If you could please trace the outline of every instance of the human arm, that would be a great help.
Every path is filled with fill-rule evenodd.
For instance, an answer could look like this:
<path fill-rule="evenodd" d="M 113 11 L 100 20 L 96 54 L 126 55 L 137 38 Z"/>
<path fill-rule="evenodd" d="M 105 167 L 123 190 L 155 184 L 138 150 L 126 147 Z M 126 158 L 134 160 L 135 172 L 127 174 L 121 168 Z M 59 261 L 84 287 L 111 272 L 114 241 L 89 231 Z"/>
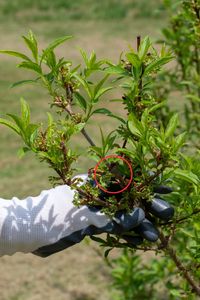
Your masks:
<path fill-rule="evenodd" d="M 81 241 L 87 235 L 99 234 L 103 232 L 118 233 L 129 230 L 140 224 L 145 217 L 142 209 L 138 208 L 134 209 L 132 213 L 127 215 L 125 219 L 123 213 L 113 221 L 107 216 L 98 210 L 90 210 L 87 206 L 77 207 L 73 205 L 73 199 L 75 191 L 65 184 L 51 189 L 42 191 L 39 196 L 34 197 L 30 197 L 20 200 L 15 196 L 10 200 L 0 199 L 0 256 L 7 255 L 12 255 L 17 252 L 29 253 L 31 252 L 39 256 L 45 257 L 69 247 Z M 87 175 L 80 175 L 84 182 L 87 178 Z"/>

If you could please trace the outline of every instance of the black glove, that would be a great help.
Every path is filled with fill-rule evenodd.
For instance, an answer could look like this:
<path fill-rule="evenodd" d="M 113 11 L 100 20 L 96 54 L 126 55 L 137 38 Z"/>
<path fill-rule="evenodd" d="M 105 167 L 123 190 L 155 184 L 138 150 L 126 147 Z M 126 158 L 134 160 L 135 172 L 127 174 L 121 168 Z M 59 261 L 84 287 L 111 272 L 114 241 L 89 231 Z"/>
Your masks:
<path fill-rule="evenodd" d="M 166 201 L 161 198 L 160 194 L 167 194 L 172 192 L 171 187 L 161 185 L 154 188 L 155 196 L 151 202 L 145 202 L 145 209 L 147 216 L 142 220 L 140 224 L 132 229 L 129 233 L 133 233 L 135 236 L 128 235 L 125 233 L 120 236 L 129 243 L 134 245 L 136 240 L 139 242 L 137 244 L 142 243 L 143 238 L 151 242 L 157 241 L 159 237 L 159 232 L 155 225 L 153 224 L 155 217 L 166 221 L 172 218 L 174 214 L 174 208 Z M 115 192 L 119 190 L 119 185 L 111 183 L 107 187 L 109 191 Z M 109 195 L 111 195 L 101 190 L 100 189 L 99 196 L 102 200 L 106 200 Z M 121 193 L 117 193 L 119 194 L 115 194 L 116 199 L 119 200 L 121 199 Z M 90 183 L 94 186 L 96 186 L 96 182 L 90 179 Z M 97 210 L 101 208 L 100 206 L 96 206 Z M 145 211 L 141 208 L 143 212 L 145 216 Z M 123 215 L 123 211 L 120 213 Z"/>

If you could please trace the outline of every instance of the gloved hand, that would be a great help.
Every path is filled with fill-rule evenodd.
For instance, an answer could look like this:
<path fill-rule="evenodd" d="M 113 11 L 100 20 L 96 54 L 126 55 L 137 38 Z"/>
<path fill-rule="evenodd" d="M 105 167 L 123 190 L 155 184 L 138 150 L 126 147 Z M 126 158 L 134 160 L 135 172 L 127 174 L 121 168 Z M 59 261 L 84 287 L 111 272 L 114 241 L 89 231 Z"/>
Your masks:
<path fill-rule="evenodd" d="M 73 199 L 75 191 L 65 184 L 49 190 L 42 191 L 40 195 L 36 197 L 28 197 L 22 200 L 15 197 L 10 200 L 0 199 L 0 256 L 5 255 L 11 255 L 17 252 L 32 253 L 42 257 L 46 257 L 80 242 L 86 236 L 91 236 L 105 232 L 122 235 L 135 228 L 139 234 L 134 237 L 123 237 L 127 242 L 134 246 L 140 244 L 143 240 L 142 236 L 147 239 L 147 234 L 150 230 L 153 238 L 149 239 L 155 241 L 158 237 L 158 232 L 154 227 L 148 228 L 144 212 L 141 208 L 136 208 L 129 214 L 125 214 L 121 212 L 117 213 L 113 219 L 110 218 L 97 209 L 86 206 L 76 207 L 73 203 Z M 77 176 L 83 179 L 83 185 L 87 178 L 87 174 Z M 162 211 L 166 209 L 165 205 L 159 209 Z"/>
<path fill-rule="evenodd" d="M 141 222 L 138 226 L 132 228 L 128 233 L 133 233 L 138 235 L 138 238 L 143 238 L 151 242 L 156 242 L 159 237 L 159 232 L 153 222 L 156 217 L 162 220 L 167 221 L 173 217 L 174 213 L 174 208 L 166 201 L 161 198 L 160 194 L 167 194 L 172 192 L 171 187 L 159 185 L 161 186 L 154 187 L 154 191 L 155 195 L 151 202 L 147 202 L 143 205 L 145 205 L 145 210 L 147 215 Z M 134 242 L 135 236 L 128 235 L 127 236 L 125 232 L 121 237 L 125 240 L 131 245 L 136 245 Z M 119 190 L 119 184 L 108 184 L 109 191 L 115 192 Z M 99 198 L 105 201 L 108 196 L 110 195 L 103 191 L 99 189 Z M 91 186 L 96 186 L 95 180 L 90 180 Z M 116 194 L 116 199 L 119 200 L 121 199 L 121 193 Z M 143 212 L 145 214 L 144 209 Z"/>
<path fill-rule="evenodd" d="M 5 255 L 11 255 L 17 252 L 32 253 L 41 257 L 45 257 L 78 243 L 86 236 L 96 235 L 105 232 L 119 234 L 128 231 L 141 223 L 145 217 L 143 210 L 139 208 L 135 208 L 130 214 L 125 215 L 119 213 L 113 220 L 98 210 L 84 206 L 79 207 L 74 206 L 73 201 L 75 191 L 65 184 L 49 190 L 42 191 L 40 195 L 36 197 L 28 197 L 22 200 L 15 197 L 10 200 L 0 199 L 0 256 Z M 132 242 L 137 244 L 142 242 L 142 238 L 136 236 Z M 79 175 L 84 181 L 82 184 L 87 180 L 87 175 Z"/>
<path fill-rule="evenodd" d="M 153 224 L 148 218 L 149 217 L 151 218 L 155 216 L 162 220 L 163 220 L 167 221 L 173 217 L 174 213 L 174 208 L 166 201 L 161 198 L 159 194 L 167 194 L 172 192 L 172 189 L 166 186 L 160 186 L 154 189 L 155 194 L 156 192 L 155 196 L 151 202 L 147 203 L 146 204 L 146 209 L 148 213 L 148 217 L 146 218 L 135 228 L 134 227 L 133 231 L 149 241 L 154 242 L 158 239 L 159 235 L 159 233 L 157 229 Z"/>

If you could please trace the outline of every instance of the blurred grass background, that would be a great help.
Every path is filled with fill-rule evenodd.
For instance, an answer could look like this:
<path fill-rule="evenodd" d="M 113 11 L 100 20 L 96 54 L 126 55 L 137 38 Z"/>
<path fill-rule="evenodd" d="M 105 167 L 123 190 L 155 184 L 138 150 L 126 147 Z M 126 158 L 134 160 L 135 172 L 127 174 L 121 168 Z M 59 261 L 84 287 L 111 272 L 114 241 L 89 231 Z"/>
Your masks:
<path fill-rule="evenodd" d="M 38 38 L 41 49 L 54 39 L 63 35 L 71 35 L 75 38 L 57 49 L 57 54 L 71 60 L 76 64 L 80 61 L 79 47 L 89 53 L 94 49 L 98 57 L 106 57 L 116 62 L 122 50 L 126 49 L 129 44 L 135 46 L 136 35 L 148 35 L 154 41 L 161 37 L 160 29 L 167 23 L 167 14 L 161 0 L 78 0 L 74 1 L 68 0 L 0 0 L 0 48 L 21 51 L 26 51 L 20 35 L 26 35 L 30 28 Z M 108 287 L 109 273 L 101 258 L 97 257 L 95 252 L 84 244 L 82 244 L 45 260 L 29 255 L 18 254 L 12 257 L 1 257 L 0 271 L 5 273 L 0 282 L 1 293 L 0 300 L 32 300 L 41 299 L 46 296 L 50 299 L 84 300 L 105 299 L 112 299 Z M 5 198 L 10 198 L 14 196 L 21 198 L 31 195 L 35 196 L 39 194 L 41 190 L 51 188 L 47 177 L 53 173 L 46 165 L 38 162 L 33 155 L 29 154 L 22 159 L 18 158 L 17 151 L 22 144 L 20 139 L 10 130 L 0 125 L 0 197 Z M 14 82 L 32 77 L 28 73 L 16 68 L 17 59 L 1 55 L 0 60 L 0 114 L 20 112 L 20 96 L 24 97 L 30 105 L 32 114 L 32 120 L 42 122 L 46 120 L 46 113 L 48 109 L 50 100 L 46 91 L 36 86 L 28 86 L 10 89 L 10 85 Z M 104 130 L 114 129 L 115 121 L 100 115 L 95 117 L 95 123 L 89 125 L 88 131 L 98 144 L 98 124 Z M 74 140 L 72 147 L 84 154 L 84 147 L 88 144 L 78 135 Z M 83 156 L 79 161 L 80 172 L 87 172 L 88 167 L 88 160 Z M 121 107 L 105 99 L 101 105 L 105 105 L 114 111 L 119 112 Z"/>
<path fill-rule="evenodd" d="M 29 0 L 3 0 L 0 5 L 2 14 L 1 19 L 9 17 L 17 19 L 22 16 L 23 21 L 32 20 L 57 20 L 62 18 L 64 20 L 68 19 L 73 20 L 101 20 L 99 19 L 108 20 L 121 20 L 127 17 L 133 16 L 145 18 L 160 16 L 164 9 L 163 3 L 159 0 L 158 1 L 154 0 L 147 1 L 143 0 L 139 1 L 137 0 L 133 1 L 127 0 L 122 1 L 114 0 L 103 0 L 99 1 L 87 0 L 78 0 L 74 1 L 68 0 L 60 0 L 54 1 L 42 0 L 37 0 L 33 1 Z"/>
<path fill-rule="evenodd" d="M 79 0 L 75 1 L 65 0 L 50 1 L 44 0 L 37 0 L 33 1 L 27 0 L 0 0 L 0 23 L 1 49 L 9 49 L 21 51 L 27 51 L 20 36 L 26 35 L 29 29 L 33 30 L 39 40 L 40 49 L 44 47 L 55 38 L 64 35 L 73 35 L 74 39 L 65 44 L 57 50 L 57 54 L 73 61 L 75 64 L 80 61 L 79 47 L 83 48 L 89 53 L 94 49 L 99 57 L 107 57 L 116 62 L 121 52 L 130 44 L 134 46 L 136 37 L 139 34 L 143 36 L 148 35 L 154 40 L 160 37 L 160 29 L 164 24 L 166 18 L 164 8 L 161 1 L 143 1 L 124 0 L 126 1 L 110 0 L 95 1 L 89 0 Z M 23 197 L 30 193 L 38 193 L 41 189 L 49 187 L 48 178 L 50 170 L 44 165 L 42 165 L 34 159 L 33 155 L 29 154 L 20 161 L 16 154 L 17 150 L 21 145 L 20 139 L 13 133 L 7 129 L 1 126 L 0 162 L 1 170 L 1 175 L 0 188 L 2 197 L 11 197 L 13 194 L 19 197 Z M 19 111 L 19 99 L 21 95 L 28 101 L 31 107 L 33 121 L 42 121 L 46 119 L 45 113 L 48 108 L 49 99 L 46 91 L 35 86 L 28 86 L 12 89 L 8 87 L 14 82 L 31 76 L 30 72 L 24 72 L 16 67 L 17 59 L 1 55 L 0 60 L 0 113 Z M 81 169 L 81 173 L 87 171 L 87 160 L 84 159 L 79 162 Z M 106 118 L 106 124 L 109 128 L 116 123 L 113 120 Z M 100 130 L 96 127 L 88 128 L 92 135 L 99 136 L 93 133 Z M 78 137 L 74 146 L 78 149 L 80 138 Z M 101 122 L 102 116 L 96 118 Z M 119 107 L 112 103 L 113 108 Z M 15 188 L 20 185 L 20 190 Z M 85 142 L 81 143 L 83 148 Z M 111 106 L 107 101 L 106 105 Z"/>

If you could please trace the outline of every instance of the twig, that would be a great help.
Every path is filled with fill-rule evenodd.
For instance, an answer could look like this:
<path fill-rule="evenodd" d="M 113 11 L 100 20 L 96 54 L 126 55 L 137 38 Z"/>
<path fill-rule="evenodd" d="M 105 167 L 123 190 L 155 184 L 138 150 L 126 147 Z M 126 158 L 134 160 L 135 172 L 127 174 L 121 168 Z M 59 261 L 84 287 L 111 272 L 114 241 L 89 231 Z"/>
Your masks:
<path fill-rule="evenodd" d="M 161 249 L 158 247 L 156 248 L 142 247 L 135 246 L 134 249 L 144 251 L 144 252 L 149 251 L 154 251 L 156 252 Z"/>
<path fill-rule="evenodd" d="M 74 114 L 72 110 L 71 104 L 73 99 L 73 89 L 70 84 L 65 84 L 66 94 L 67 101 L 68 103 L 67 107 L 65 107 L 65 109 L 70 115 L 71 116 L 75 115 Z M 91 146 L 95 146 L 94 142 L 92 140 L 84 128 L 81 131 L 81 132 Z"/>
<path fill-rule="evenodd" d="M 192 292 L 195 292 L 196 294 L 196 295 L 200 296 L 200 284 L 196 283 L 192 276 L 188 270 L 182 263 L 178 257 L 174 248 L 169 245 L 169 241 L 167 237 L 166 238 L 162 232 L 160 232 L 160 239 L 166 251 L 174 262 L 179 271 L 181 272 L 183 276 L 192 288 Z"/>
<path fill-rule="evenodd" d="M 88 195 L 88 193 L 84 191 L 79 187 L 76 187 L 76 189 L 81 195 L 86 197 L 90 196 L 90 197 L 92 196 L 92 199 L 97 203 L 104 207 L 107 206 L 105 207 L 110 207 L 109 203 L 106 202 L 94 196 L 93 195 Z"/>
<path fill-rule="evenodd" d="M 137 190 L 140 191 L 147 185 L 148 185 L 156 178 L 162 173 L 165 168 L 165 166 L 161 166 L 163 167 L 159 170 L 157 170 L 157 172 L 153 175 L 151 176 L 146 180 L 138 186 L 137 185 Z"/>
<path fill-rule="evenodd" d="M 91 146 L 95 146 L 95 144 L 90 137 L 84 128 L 82 128 L 81 131 L 82 134 L 86 139 Z M 62 108 L 72 117 L 74 115 L 75 115 L 72 110 L 71 107 L 71 106 L 69 103 L 66 108 L 63 104 L 63 107 Z"/>
<path fill-rule="evenodd" d="M 73 99 L 73 89 L 70 83 L 64 83 L 64 78 L 62 78 L 66 93 L 66 95 L 67 105 L 64 104 L 62 100 L 58 97 L 57 96 L 54 102 L 55 104 L 63 109 L 72 117 L 76 114 L 73 112 L 71 104 Z M 82 134 L 86 139 L 91 146 L 95 146 L 95 144 L 90 137 L 84 128 L 80 130 Z"/>
<path fill-rule="evenodd" d="M 125 140 L 124 141 L 122 148 L 125 148 L 127 143 L 127 139 Z"/>
<path fill-rule="evenodd" d="M 84 128 L 81 130 L 81 132 L 91 146 L 95 146 L 95 144 L 90 137 Z"/>
<path fill-rule="evenodd" d="M 77 186 L 76 189 L 81 195 L 87 197 L 85 198 L 93 196 L 92 197 L 92 199 L 97 203 L 104 207 L 108 207 L 110 206 L 109 203 L 106 202 L 92 195 L 90 195 L 86 192 L 81 189 L 81 188 Z M 52 166 L 53 168 L 63 181 L 64 184 L 71 186 L 72 184 L 71 180 L 66 180 L 65 176 L 64 175 L 61 171 L 56 168 L 55 167 L 53 163 L 49 160 L 48 161 Z"/>
<path fill-rule="evenodd" d="M 52 160 L 47 159 L 49 160 L 47 160 L 52 167 L 60 177 L 63 181 L 64 184 L 69 185 L 70 185 L 70 182 L 67 180 L 66 180 L 65 176 L 61 171 L 57 169 L 51 161 Z"/>

